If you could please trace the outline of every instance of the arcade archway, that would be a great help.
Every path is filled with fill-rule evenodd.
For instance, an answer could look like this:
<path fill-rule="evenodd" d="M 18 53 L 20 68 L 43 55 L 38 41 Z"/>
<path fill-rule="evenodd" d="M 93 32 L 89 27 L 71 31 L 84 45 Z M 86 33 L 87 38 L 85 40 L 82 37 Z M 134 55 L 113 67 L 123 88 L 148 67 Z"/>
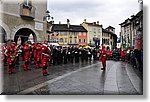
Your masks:
<path fill-rule="evenodd" d="M 27 28 L 23 28 L 19 29 L 16 33 L 14 37 L 14 40 L 17 44 L 18 42 L 21 43 L 23 45 L 25 41 L 28 41 L 29 40 L 34 42 L 38 40 L 37 39 L 36 35 L 31 29 Z"/>
<path fill-rule="evenodd" d="M 1 41 L 0 39 L 1 43 L 6 43 L 7 39 L 6 38 L 6 32 L 2 26 L 0 26 L 0 37 Z"/>

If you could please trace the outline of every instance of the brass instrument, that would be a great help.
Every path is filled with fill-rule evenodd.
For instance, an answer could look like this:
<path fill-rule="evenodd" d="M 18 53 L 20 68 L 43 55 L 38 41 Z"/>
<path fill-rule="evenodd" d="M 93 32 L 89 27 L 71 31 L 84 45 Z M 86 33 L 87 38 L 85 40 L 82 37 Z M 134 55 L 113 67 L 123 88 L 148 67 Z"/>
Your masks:
<path fill-rule="evenodd" d="M 18 54 L 18 52 L 16 52 L 12 55 L 14 56 L 11 56 L 11 60 L 12 62 L 16 62 Z"/>

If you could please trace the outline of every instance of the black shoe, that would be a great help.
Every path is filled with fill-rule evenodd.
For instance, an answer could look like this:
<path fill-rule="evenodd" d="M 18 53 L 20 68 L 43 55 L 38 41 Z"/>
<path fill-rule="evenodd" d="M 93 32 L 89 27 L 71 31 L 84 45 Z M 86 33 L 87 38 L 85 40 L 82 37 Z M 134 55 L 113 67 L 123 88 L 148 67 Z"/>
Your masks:
<path fill-rule="evenodd" d="M 31 68 L 28 68 L 28 70 L 31 70 Z"/>
<path fill-rule="evenodd" d="M 48 73 L 44 73 L 43 76 L 45 76 L 50 75 Z"/>
<path fill-rule="evenodd" d="M 47 76 L 46 72 L 45 74 L 44 72 L 43 76 Z"/>
<path fill-rule="evenodd" d="M 105 68 L 101 68 L 101 70 L 105 70 Z"/>

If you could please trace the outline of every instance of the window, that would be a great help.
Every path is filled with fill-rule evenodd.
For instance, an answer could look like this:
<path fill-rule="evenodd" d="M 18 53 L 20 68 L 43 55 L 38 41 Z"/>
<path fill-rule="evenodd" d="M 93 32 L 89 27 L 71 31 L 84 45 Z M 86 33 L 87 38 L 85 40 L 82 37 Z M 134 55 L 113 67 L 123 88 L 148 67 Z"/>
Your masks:
<path fill-rule="evenodd" d="M 86 33 L 84 31 L 83 36 L 86 36 Z"/>
<path fill-rule="evenodd" d="M 61 35 L 59 36 L 63 36 L 63 32 L 58 33 Z"/>
<path fill-rule="evenodd" d="M 63 32 L 63 35 L 66 36 L 67 36 L 67 32 Z"/>
<path fill-rule="evenodd" d="M 74 37 L 77 37 L 77 32 L 75 32 L 74 35 Z"/>
<path fill-rule="evenodd" d="M 56 38 L 55 42 L 58 42 L 58 38 Z"/>
<path fill-rule="evenodd" d="M 67 42 L 67 38 L 66 39 L 65 37 L 64 42 Z"/>
<path fill-rule="evenodd" d="M 60 42 L 63 42 L 63 38 L 60 38 Z"/>
<path fill-rule="evenodd" d="M 110 39 L 112 39 L 112 35 L 110 35 Z"/>
<path fill-rule="evenodd" d="M 96 30 L 96 28 L 91 29 L 95 32 Z"/>
<path fill-rule="evenodd" d="M 75 43 L 77 43 L 77 38 L 74 39 Z"/>
<path fill-rule="evenodd" d="M 83 33 L 79 32 L 79 36 L 82 36 L 82 34 Z"/>
<path fill-rule="evenodd" d="M 72 44 L 72 39 L 70 39 L 70 44 Z"/>
<path fill-rule="evenodd" d="M 84 44 L 86 41 L 86 39 L 83 39 Z"/>
<path fill-rule="evenodd" d="M 82 42 L 81 38 L 80 40 L 79 38 L 79 42 Z"/>
<path fill-rule="evenodd" d="M 70 36 L 71 38 L 73 33 L 71 32 L 70 32 Z"/>

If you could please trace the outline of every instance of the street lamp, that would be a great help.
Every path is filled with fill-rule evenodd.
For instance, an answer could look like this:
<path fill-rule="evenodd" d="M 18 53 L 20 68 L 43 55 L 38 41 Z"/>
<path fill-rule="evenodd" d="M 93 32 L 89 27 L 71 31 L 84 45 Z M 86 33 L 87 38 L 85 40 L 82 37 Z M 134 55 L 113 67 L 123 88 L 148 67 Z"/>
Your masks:
<path fill-rule="evenodd" d="M 51 16 L 50 16 L 49 12 L 50 14 L 49 10 L 46 10 L 46 16 L 43 17 L 43 21 L 49 21 Z"/>

